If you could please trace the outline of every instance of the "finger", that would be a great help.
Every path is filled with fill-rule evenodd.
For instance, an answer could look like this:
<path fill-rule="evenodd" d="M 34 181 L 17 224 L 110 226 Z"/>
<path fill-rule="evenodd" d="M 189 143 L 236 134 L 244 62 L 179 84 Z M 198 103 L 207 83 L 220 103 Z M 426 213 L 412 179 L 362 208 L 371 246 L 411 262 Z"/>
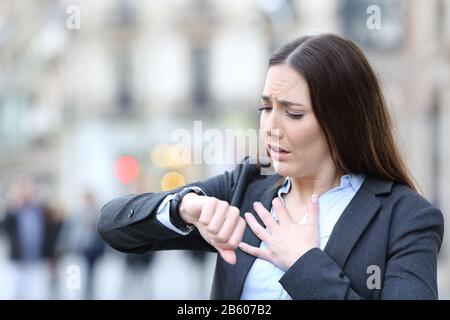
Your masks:
<path fill-rule="evenodd" d="M 245 215 L 246 221 L 253 232 L 258 238 L 267 243 L 269 242 L 270 238 L 270 236 L 268 232 L 258 223 L 256 219 L 251 213 L 247 212 Z"/>
<path fill-rule="evenodd" d="M 238 218 L 238 222 L 228 242 L 228 246 L 229 245 L 233 248 L 237 248 L 238 245 L 242 240 L 245 230 L 246 225 L 247 225 L 244 219 L 240 217 Z"/>
<path fill-rule="evenodd" d="M 216 240 L 219 242 L 227 242 L 233 233 L 234 230 L 237 225 L 239 217 L 239 209 L 234 207 L 229 207 L 227 212 L 226 215 L 225 220 L 220 230 L 217 235 Z"/>
<path fill-rule="evenodd" d="M 276 198 L 272 200 L 272 204 L 279 219 L 280 223 L 280 224 L 285 223 L 291 223 L 293 222 L 287 210 L 284 206 L 278 196 Z"/>
<path fill-rule="evenodd" d="M 219 247 L 217 247 L 218 252 L 225 261 L 230 264 L 235 264 L 237 260 L 235 251 L 232 249 L 222 249 Z"/>
<path fill-rule="evenodd" d="M 270 256 L 267 250 L 252 246 L 246 243 L 242 242 L 239 243 L 239 248 L 244 252 L 250 255 L 263 259 L 270 261 Z"/>
<path fill-rule="evenodd" d="M 229 207 L 229 204 L 225 201 L 220 201 L 217 205 L 212 217 L 207 227 L 208 231 L 213 234 L 217 234 L 220 230 L 224 222 L 226 217 L 226 213 Z"/>
<path fill-rule="evenodd" d="M 319 225 L 319 203 L 318 196 L 315 194 L 313 194 L 309 202 L 308 207 L 308 216 L 309 214 L 308 222 L 317 226 Z"/>
<path fill-rule="evenodd" d="M 254 202 L 253 206 L 256 212 L 261 219 L 265 225 L 269 230 L 274 230 L 278 225 L 273 217 L 267 209 L 259 202 Z"/>
<path fill-rule="evenodd" d="M 210 221 L 213 215 L 215 206 L 217 201 L 213 198 L 209 198 L 203 206 L 201 212 L 199 219 L 199 222 L 202 224 L 207 225 Z"/>

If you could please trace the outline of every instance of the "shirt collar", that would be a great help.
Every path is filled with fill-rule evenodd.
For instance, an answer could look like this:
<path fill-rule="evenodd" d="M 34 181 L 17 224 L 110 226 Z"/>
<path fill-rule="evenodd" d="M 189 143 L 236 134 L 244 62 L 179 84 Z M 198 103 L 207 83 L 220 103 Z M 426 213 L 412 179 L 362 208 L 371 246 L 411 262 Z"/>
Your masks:
<path fill-rule="evenodd" d="M 291 179 L 290 177 L 286 177 L 284 182 L 283 183 L 280 187 L 278 191 L 278 195 L 281 199 L 282 197 L 282 195 L 286 194 L 290 191 L 291 187 Z"/>
<path fill-rule="evenodd" d="M 360 174 L 348 173 L 350 174 L 343 175 L 341 178 L 340 188 L 341 187 L 350 184 L 353 189 L 355 192 L 358 191 L 362 184 L 364 180 L 365 176 L 365 174 Z"/>
<path fill-rule="evenodd" d="M 346 174 L 341 177 L 339 186 L 335 188 L 331 189 L 331 190 L 344 188 L 350 186 L 351 186 L 354 191 L 356 192 L 361 186 L 364 180 L 365 176 L 364 174 L 358 174 L 348 173 L 350 174 Z M 288 176 L 280 187 L 278 191 L 278 196 L 282 199 L 282 195 L 286 194 L 290 191 L 291 187 L 291 177 Z"/>

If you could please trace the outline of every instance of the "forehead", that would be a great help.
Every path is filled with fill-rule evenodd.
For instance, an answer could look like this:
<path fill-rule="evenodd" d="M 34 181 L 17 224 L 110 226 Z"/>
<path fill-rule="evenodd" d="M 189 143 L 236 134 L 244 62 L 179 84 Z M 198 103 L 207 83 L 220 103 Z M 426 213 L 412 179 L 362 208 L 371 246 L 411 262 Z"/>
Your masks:
<path fill-rule="evenodd" d="M 309 91 L 308 86 L 304 78 L 298 72 L 288 65 L 282 64 L 284 65 L 275 65 L 270 67 L 267 73 L 263 94 L 275 98 L 290 100 L 300 99 L 309 101 Z"/>

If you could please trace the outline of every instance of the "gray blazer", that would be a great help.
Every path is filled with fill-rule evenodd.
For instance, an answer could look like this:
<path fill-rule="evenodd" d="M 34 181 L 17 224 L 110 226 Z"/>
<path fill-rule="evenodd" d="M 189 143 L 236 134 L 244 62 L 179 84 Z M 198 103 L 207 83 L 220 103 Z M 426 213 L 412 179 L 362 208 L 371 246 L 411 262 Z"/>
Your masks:
<path fill-rule="evenodd" d="M 323 251 L 318 248 L 310 250 L 295 262 L 279 281 L 293 299 L 437 299 L 437 259 L 443 237 L 444 223 L 442 213 L 417 193 L 403 185 L 368 175 L 360 189 L 339 218 Z M 201 236 L 195 228 L 188 236 L 182 236 L 163 226 L 155 216 L 158 206 L 166 196 L 182 188 L 166 192 L 123 196 L 107 203 L 102 209 L 98 224 L 98 231 L 108 244 L 119 251 L 141 253 L 148 251 L 181 249 L 188 250 L 200 250 L 216 252 Z M 232 171 L 189 185 L 201 187 L 206 193 L 241 209 L 241 215 L 248 211 L 253 212 L 263 226 L 252 206 L 253 201 L 261 201 L 266 208 L 270 208 L 272 199 L 277 195 L 274 185 L 281 177 L 277 175 L 261 175 L 255 164 L 250 164 L 248 158 Z M 210 299 L 240 299 L 244 282 L 255 258 L 237 249 L 237 264 L 229 265 L 218 254 Z M 247 226 L 243 241 L 255 246 L 260 246 L 260 241 Z M 378 274 L 381 280 L 378 286 L 375 278 Z"/>

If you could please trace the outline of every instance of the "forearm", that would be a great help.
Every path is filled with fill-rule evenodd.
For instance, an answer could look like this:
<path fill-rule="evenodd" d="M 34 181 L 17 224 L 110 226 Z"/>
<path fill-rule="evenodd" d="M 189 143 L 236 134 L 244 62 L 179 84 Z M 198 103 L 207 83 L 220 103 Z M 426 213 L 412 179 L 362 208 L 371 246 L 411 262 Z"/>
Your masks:
<path fill-rule="evenodd" d="M 117 198 L 107 203 L 101 210 L 98 225 L 98 231 L 104 240 L 111 246 L 119 251 L 130 252 L 143 252 L 151 250 L 151 246 L 159 242 L 163 239 L 171 238 L 177 236 L 177 234 L 163 226 L 156 218 L 156 211 L 157 205 L 167 194 L 148 193 L 139 195 L 130 195 Z"/>

